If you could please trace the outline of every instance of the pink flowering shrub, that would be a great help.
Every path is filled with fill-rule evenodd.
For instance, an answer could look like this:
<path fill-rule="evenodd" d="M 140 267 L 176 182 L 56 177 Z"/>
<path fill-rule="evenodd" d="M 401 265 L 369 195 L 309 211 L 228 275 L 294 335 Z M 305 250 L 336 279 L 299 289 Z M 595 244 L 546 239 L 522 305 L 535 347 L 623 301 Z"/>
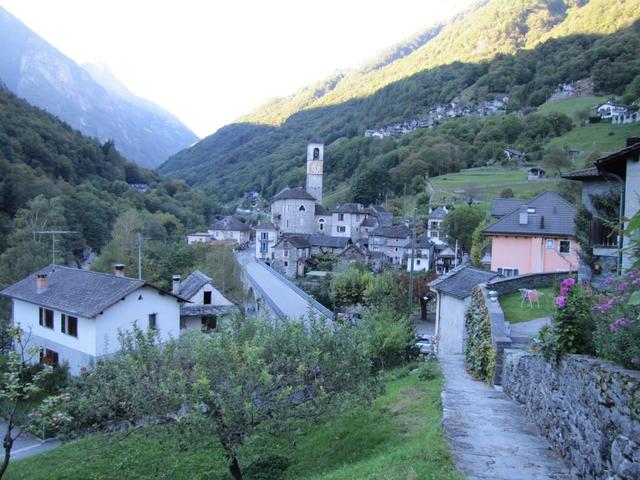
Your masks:
<path fill-rule="evenodd" d="M 548 360 L 554 359 L 558 360 L 562 354 L 571 353 L 591 354 L 594 350 L 594 345 L 592 335 L 594 328 L 594 321 L 592 309 L 593 303 L 593 292 L 589 286 L 578 285 L 574 278 L 570 278 L 564 280 L 560 285 L 558 294 L 555 301 L 557 308 L 553 316 L 551 325 L 543 329 L 534 341 L 534 350 L 538 351 Z"/>
<path fill-rule="evenodd" d="M 625 273 L 617 279 L 612 278 L 606 282 L 609 286 L 609 293 L 601 295 L 593 309 L 596 320 L 596 327 L 593 336 L 596 352 L 598 356 L 615 362 L 627 368 L 640 369 L 640 269 L 635 269 Z"/>

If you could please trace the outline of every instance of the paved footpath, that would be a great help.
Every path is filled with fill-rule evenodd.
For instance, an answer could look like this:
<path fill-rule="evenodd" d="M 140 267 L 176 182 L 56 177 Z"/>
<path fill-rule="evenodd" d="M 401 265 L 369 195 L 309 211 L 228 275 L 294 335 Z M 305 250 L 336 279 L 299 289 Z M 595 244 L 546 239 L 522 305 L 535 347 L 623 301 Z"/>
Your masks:
<path fill-rule="evenodd" d="M 496 480 L 519 480 L 570 479 L 569 468 L 553 453 L 548 442 L 538 431 L 536 427 L 527 417 L 523 409 L 505 394 L 481 382 L 474 380 L 464 369 L 464 355 L 441 355 L 440 359 L 445 379 L 443 395 L 443 426 L 455 464 L 462 475 L 469 480 L 491 479 Z"/>

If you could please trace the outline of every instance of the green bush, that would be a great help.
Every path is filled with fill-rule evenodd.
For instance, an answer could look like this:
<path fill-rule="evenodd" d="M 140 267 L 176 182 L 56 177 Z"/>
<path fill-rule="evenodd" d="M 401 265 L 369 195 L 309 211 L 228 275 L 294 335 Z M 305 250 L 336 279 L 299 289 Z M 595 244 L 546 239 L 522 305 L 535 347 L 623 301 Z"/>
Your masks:
<path fill-rule="evenodd" d="M 465 357 L 467 367 L 474 376 L 486 382 L 491 384 L 493 381 L 495 366 L 496 353 L 492 343 L 490 318 L 488 312 L 482 292 L 478 286 L 472 291 L 472 300 L 465 316 L 465 326 L 467 334 L 466 340 Z"/>
<path fill-rule="evenodd" d="M 440 366 L 437 360 L 434 359 L 423 362 L 418 368 L 417 375 L 420 380 L 425 381 L 433 380 L 440 377 L 441 373 Z"/>
<path fill-rule="evenodd" d="M 278 480 L 284 477 L 285 472 L 291 464 L 291 460 L 286 457 L 278 455 L 270 455 L 258 459 L 249 465 L 245 470 L 244 475 L 249 480 Z"/>
<path fill-rule="evenodd" d="M 415 341 L 415 327 L 409 316 L 388 307 L 381 308 L 370 308 L 363 316 L 363 325 L 368 333 L 368 344 L 369 352 L 374 368 L 381 369 L 398 365 L 410 359 Z"/>

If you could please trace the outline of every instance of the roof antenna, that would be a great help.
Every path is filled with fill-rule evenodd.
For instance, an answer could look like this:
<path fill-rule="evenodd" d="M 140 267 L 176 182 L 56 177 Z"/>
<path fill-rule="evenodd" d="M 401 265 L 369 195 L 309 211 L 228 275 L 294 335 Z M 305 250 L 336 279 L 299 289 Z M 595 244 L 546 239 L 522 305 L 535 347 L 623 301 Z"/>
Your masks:
<path fill-rule="evenodd" d="M 56 235 L 68 234 L 77 233 L 76 231 L 52 230 L 48 230 L 46 231 L 33 231 L 35 241 L 35 234 L 51 235 L 51 241 L 52 245 L 51 249 L 52 259 L 52 265 L 54 269 L 56 262 Z"/>

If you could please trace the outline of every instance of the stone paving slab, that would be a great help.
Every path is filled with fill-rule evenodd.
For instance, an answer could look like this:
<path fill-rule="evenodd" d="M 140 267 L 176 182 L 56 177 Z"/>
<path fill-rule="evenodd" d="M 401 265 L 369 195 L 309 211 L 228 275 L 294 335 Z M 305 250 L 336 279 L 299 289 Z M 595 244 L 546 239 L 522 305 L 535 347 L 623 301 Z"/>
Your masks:
<path fill-rule="evenodd" d="M 505 394 L 481 382 L 474 380 L 465 370 L 463 355 L 441 355 L 440 359 L 445 380 L 442 397 L 443 409 L 443 426 L 455 464 L 462 475 L 469 480 L 542 480 L 546 479 L 563 480 L 573 478 L 569 473 L 569 469 L 559 457 L 555 455 L 546 439 L 541 435 L 534 423 L 529 420 L 520 406 Z"/>

